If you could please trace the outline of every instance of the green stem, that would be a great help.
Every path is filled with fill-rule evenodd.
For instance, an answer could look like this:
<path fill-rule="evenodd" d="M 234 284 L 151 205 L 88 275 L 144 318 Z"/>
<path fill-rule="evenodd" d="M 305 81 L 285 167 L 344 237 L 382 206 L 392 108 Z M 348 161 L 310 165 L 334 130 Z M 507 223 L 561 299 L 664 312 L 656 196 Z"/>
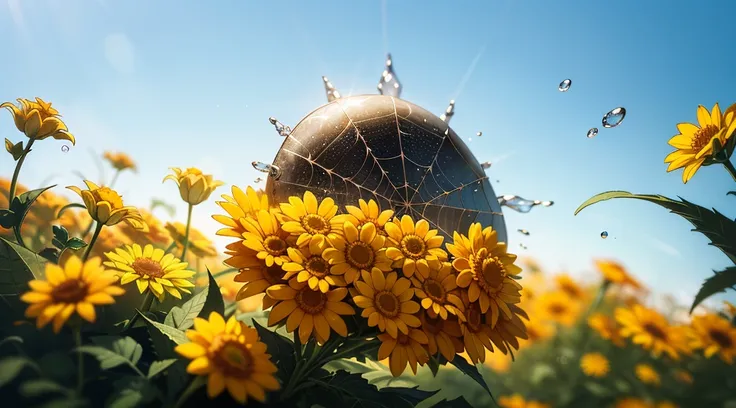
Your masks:
<path fill-rule="evenodd" d="M 729 173 L 735 182 L 736 180 L 736 169 L 730 160 L 728 160 L 724 161 L 723 164 L 726 169 Z"/>
<path fill-rule="evenodd" d="M 86 251 L 82 259 L 84 263 L 88 258 L 95 243 L 101 231 L 104 226 L 104 224 L 98 222 L 93 235 L 89 243 Z"/>
<path fill-rule="evenodd" d="M 30 139 L 27 145 L 17 163 L 12 177 L 10 188 L 8 194 L 8 201 L 9 205 L 11 204 L 16 192 L 17 184 L 18 177 L 22 166 L 26 157 L 30 151 L 35 139 Z"/>
<path fill-rule="evenodd" d="M 176 246 L 176 242 L 174 240 L 165 251 L 165 253 L 168 253 L 172 251 Z"/>
<path fill-rule="evenodd" d="M 83 390 L 84 382 L 83 352 L 77 351 L 78 358 L 77 361 L 77 393 L 81 395 Z M 81 328 L 82 327 L 78 326 L 74 328 L 74 338 L 76 347 L 79 348 L 82 346 Z"/>
<path fill-rule="evenodd" d="M 21 247 L 27 248 L 23 239 L 21 233 L 20 227 L 16 226 L 13 227 L 13 232 L 17 242 Z"/>
<path fill-rule="evenodd" d="M 145 314 L 146 312 L 150 311 L 154 298 L 153 294 L 149 289 L 146 293 L 140 307 L 140 312 Z M 123 329 L 123 332 L 133 327 L 139 316 L 139 313 L 136 312 Z"/>
<path fill-rule="evenodd" d="M 119 175 L 122 172 L 119 170 L 117 170 L 113 176 L 112 180 L 111 181 L 108 186 L 108 188 L 112 189 L 117 180 Z"/>
<path fill-rule="evenodd" d="M 89 235 L 95 223 L 95 221 L 94 220 L 90 222 L 88 226 L 82 234 L 81 237 L 83 239 Z"/>
<path fill-rule="evenodd" d="M 193 205 L 189 204 L 188 207 L 187 223 L 186 224 L 185 235 L 183 244 L 183 248 L 181 258 L 182 261 L 185 261 L 185 257 L 187 252 L 188 246 L 188 241 L 190 232 L 192 212 L 193 208 Z"/>

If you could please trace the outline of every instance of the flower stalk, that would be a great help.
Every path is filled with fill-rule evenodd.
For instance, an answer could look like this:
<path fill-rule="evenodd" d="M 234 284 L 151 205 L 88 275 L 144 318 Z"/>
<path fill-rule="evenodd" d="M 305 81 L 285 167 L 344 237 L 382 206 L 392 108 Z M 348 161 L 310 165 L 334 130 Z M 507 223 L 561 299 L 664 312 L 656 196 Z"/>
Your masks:
<path fill-rule="evenodd" d="M 79 349 L 82 345 L 81 326 L 77 325 L 73 328 L 75 344 L 77 349 L 77 387 L 76 389 L 77 393 L 81 395 L 83 390 L 84 384 L 84 377 L 83 356 L 83 352 Z"/>
<path fill-rule="evenodd" d="M 723 164 L 729 174 L 730 174 L 734 181 L 736 181 L 736 168 L 730 160 L 727 160 L 723 162 Z"/>
<path fill-rule="evenodd" d="M 15 196 L 16 191 L 17 187 L 17 183 L 20 171 L 26 157 L 31 150 L 31 148 L 35 140 L 34 139 L 30 139 L 27 145 L 17 163 L 11 180 L 11 183 L 8 195 L 8 203 L 10 204 Z M 22 239 L 20 239 L 18 243 L 22 245 Z"/>
<path fill-rule="evenodd" d="M 103 223 L 98 222 L 92 237 L 88 245 L 84 255 L 82 259 L 83 262 L 87 260 L 98 237 L 104 225 Z"/>
<path fill-rule="evenodd" d="M 188 210 L 186 226 L 182 252 L 181 259 L 184 260 L 186 259 L 186 255 L 189 243 L 189 239 L 191 224 L 191 220 L 193 208 L 192 204 L 188 204 Z"/>

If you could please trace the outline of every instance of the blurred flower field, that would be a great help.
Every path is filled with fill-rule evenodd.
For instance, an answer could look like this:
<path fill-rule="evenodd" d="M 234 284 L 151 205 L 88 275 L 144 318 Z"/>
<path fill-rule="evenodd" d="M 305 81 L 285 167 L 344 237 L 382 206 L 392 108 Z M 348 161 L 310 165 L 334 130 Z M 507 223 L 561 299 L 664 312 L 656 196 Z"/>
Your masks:
<path fill-rule="evenodd" d="M 161 221 L 162 202 L 143 208 L 129 206 L 113 187 L 119 173 L 136 171 L 135 160 L 123 153 L 103 153 L 116 175 L 107 186 L 90 181 L 67 187 L 76 201 L 61 196 L 58 188 L 22 185 L 22 166 L 34 143 L 52 143 L 48 138 L 76 142 L 52 105 L 38 98 L 0 105 L 10 110 L 23 142 L 5 141 L 6 149 L 16 163 L 15 174 L 0 178 L 0 285 L 3 313 L 0 346 L 0 395 L 14 406 L 75 407 L 197 406 L 201 404 L 300 407 L 482 407 L 525 408 L 580 407 L 650 408 L 736 407 L 736 307 L 726 302 L 716 309 L 696 305 L 708 296 L 736 284 L 732 267 L 707 280 L 693 306 L 670 303 L 665 307 L 621 260 L 591 259 L 591 273 L 583 281 L 566 272 L 543 270 L 532 258 L 517 259 L 489 226 L 474 225 L 446 240 L 425 220 L 394 216 L 393 211 L 363 200 L 341 209 L 329 197 L 320 201 L 309 191 L 284 203 L 271 203 L 262 190 L 233 186 L 226 192 L 223 182 L 197 168 L 173 168 L 170 175 L 136 175 L 162 178 L 172 197 L 188 204 L 187 216 L 170 222 Z M 682 124 L 670 143 L 678 150 L 667 158 L 671 171 L 684 166 L 683 182 L 689 181 L 701 165 L 722 164 L 732 173 L 736 106 L 721 112 L 717 105 L 711 110 L 698 108 L 699 126 Z M 691 214 L 694 203 L 610 191 L 580 206 L 620 196 L 654 201 L 687 218 L 722 251 L 736 260 L 735 223 L 717 212 Z M 204 235 L 191 221 L 198 204 L 215 199 L 222 211 L 211 216 L 223 225 L 216 238 Z M 215 239 L 229 242 L 225 253 L 217 252 Z"/>

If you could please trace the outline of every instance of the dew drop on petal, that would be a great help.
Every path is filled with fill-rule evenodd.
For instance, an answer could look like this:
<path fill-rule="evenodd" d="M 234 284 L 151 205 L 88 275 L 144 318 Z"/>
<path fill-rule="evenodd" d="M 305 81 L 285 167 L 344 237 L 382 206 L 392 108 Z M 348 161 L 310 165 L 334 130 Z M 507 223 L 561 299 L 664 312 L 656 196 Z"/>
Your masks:
<path fill-rule="evenodd" d="M 68 152 L 70 149 L 68 145 L 63 145 L 61 148 L 62 152 Z"/>
<path fill-rule="evenodd" d="M 602 231 L 600 235 L 602 239 L 606 239 L 608 236 L 609 235 L 607 231 Z"/>
<path fill-rule="evenodd" d="M 594 127 L 590 129 L 589 129 L 587 133 L 587 138 L 594 138 L 598 133 L 598 128 Z"/>
<path fill-rule="evenodd" d="M 572 79 L 565 79 L 559 84 L 558 89 L 561 92 L 566 92 L 570 89 L 572 81 L 570 80 Z"/>
<path fill-rule="evenodd" d="M 624 119 L 626 115 L 626 109 L 622 107 L 618 107 L 605 114 L 602 120 L 602 125 L 606 128 L 612 128 L 618 126 Z"/>

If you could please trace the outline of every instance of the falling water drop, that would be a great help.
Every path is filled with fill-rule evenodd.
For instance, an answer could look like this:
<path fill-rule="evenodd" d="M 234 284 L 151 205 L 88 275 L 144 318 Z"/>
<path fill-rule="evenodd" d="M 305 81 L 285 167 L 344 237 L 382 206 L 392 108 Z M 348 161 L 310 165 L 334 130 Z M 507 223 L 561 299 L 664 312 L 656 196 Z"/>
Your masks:
<path fill-rule="evenodd" d="M 446 110 L 440 117 L 440 119 L 446 123 L 450 123 L 449 122 L 451 118 L 454 114 L 455 101 L 451 100 Z"/>
<path fill-rule="evenodd" d="M 288 137 L 289 136 L 291 132 L 291 128 L 288 126 L 286 126 L 275 118 L 276 117 L 269 117 L 269 121 L 275 128 L 279 135 L 280 136 L 284 137 Z"/>
<path fill-rule="evenodd" d="M 483 170 L 487 169 L 491 167 L 492 163 L 488 161 L 481 163 L 481 166 Z"/>
<path fill-rule="evenodd" d="M 602 119 L 602 125 L 606 128 L 612 128 L 618 126 L 624 119 L 626 115 L 626 109 L 622 107 L 618 107 L 605 114 L 605 115 Z"/>
<path fill-rule="evenodd" d="M 383 95 L 399 98 L 402 90 L 402 86 L 393 70 L 393 64 L 391 54 L 388 54 L 384 70 L 377 86 L 378 91 Z"/>
<path fill-rule="evenodd" d="M 477 137 L 481 137 L 483 135 L 482 131 L 478 131 L 476 134 Z"/>
<path fill-rule="evenodd" d="M 601 232 L 600 236 L 602 237 L 600 238 L 606 239 L 608 236 L 609 235 L 607 231 L 603 231 L 604 232 Z"/>
<path fill-rule="evenodd" d="M 341 96 L 339 92 L 333 85 L 326 76 L 322 76 L 322 79 L 324 83 L 326 95 L 329 103 L 337 99 L 341 98 Z"/>
<path fill-rule="evenodd" d="M 259 183 L 263 181 L 264 180 L 260 177 L 259 177 L 255 179 L 254 182 L 255 183 Z"/>
<path fill-rule="evenodd" d="M 517 231 L 522 234 L 528 236 L 530 235 L 529 231 L 525 229 L 518 229 Z"/>
<path fill-rule="evenodd" d="M 252 165 L 256 170 L 264 173 L 268 173 L 273 178 L 277 179 L 281 176 L 281 171 L 278 166 L 261 162 L 253 161 Z"/>
<path fill-rule="evenodd" d="M 521 248 L 525 250 L 528 249 L 526 246 L 521 243 L 519 244 L 520 248 Z"/>
<path fill-rule="evenodd" d="M 587 138 L 594 138 L 598 133 L 598 128 L 594 127 L 590 129 L 589 129 L 587 133 Z"/>
<path fill-rule="evenodd" d="M 505 195 L 497 197 L 498 201 L 501 206 L 505 206 L 518 212 L 522 213 L 526 213 L 530 212 L 533 207 L 539 205 L 543 206 L 548 207 L 555 203 L 552 201 L 528 200 L 518 196 L 514 195 Z"/>
<path fill-rule="evenodd" d="M 558 89 L 561 92 L 566 92 L 570 89 L 572 81 L 570 80 L 572 79 L 565 79 L 559 84 Z"/>
<path fill-rule="evenodd" d="M 68 145 L 63 145 L 61 148 L 62 152 L 68 152 L 70 149 Z"/>

